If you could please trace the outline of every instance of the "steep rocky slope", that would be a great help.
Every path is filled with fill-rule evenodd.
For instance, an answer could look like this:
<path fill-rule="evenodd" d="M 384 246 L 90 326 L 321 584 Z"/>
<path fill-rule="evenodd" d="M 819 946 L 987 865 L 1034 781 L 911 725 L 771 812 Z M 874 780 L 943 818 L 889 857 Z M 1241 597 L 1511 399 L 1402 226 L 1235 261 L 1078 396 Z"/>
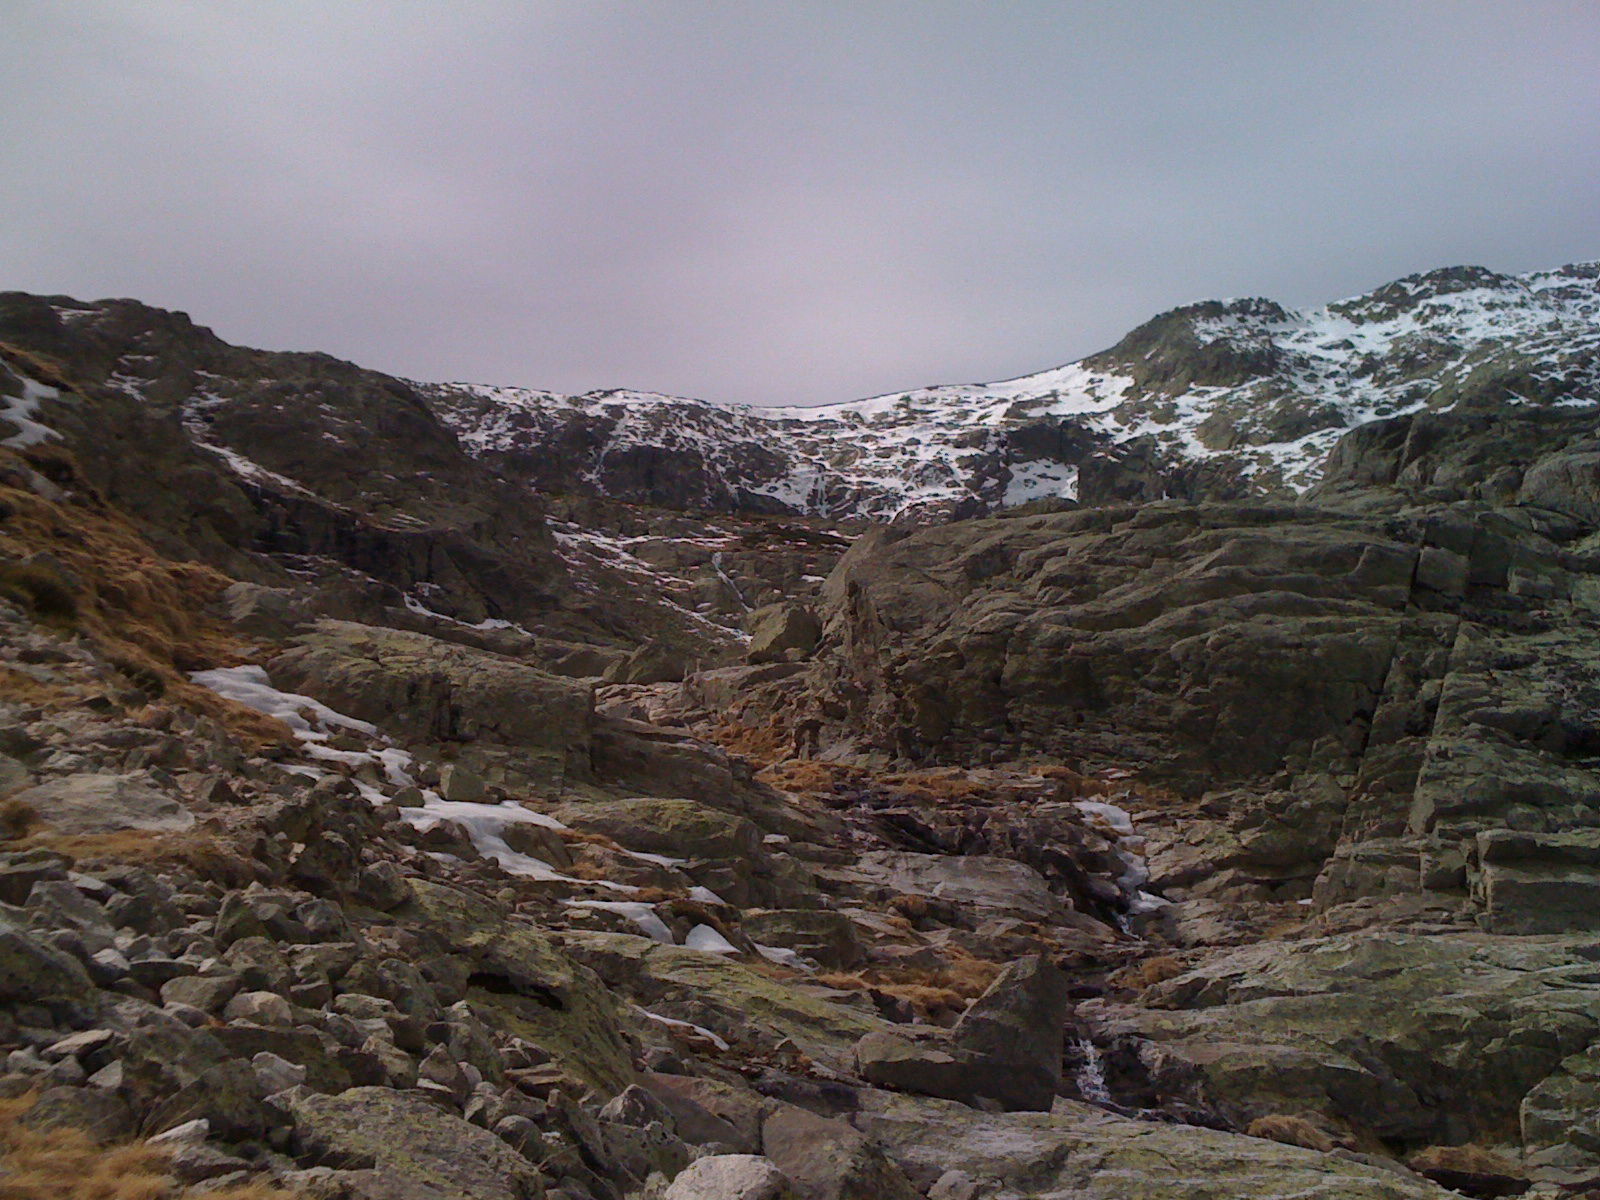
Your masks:
<path fill-rule="evenodd" d="M 253 606 L 283 608 L 286 588 L 306 596 L 305 611 L 410 624 L 449 636 L 537 650 L 552 667 L 579 670 L 620 660 L 646 640 L 658 643 L 669 662 L 717 661 L 738 638 L 741 614 L 826 573 L 842 544 L 836 534 L 802 522 L 736 519 L 707 524 L 577 496 L 555 504 L 470 457 L 409 384 L 323 355 L 269 353 L 230 346 L 183 316 L 128 301 L 80 302 L 0 293 L 0 344 L 10 348 L 0 379 L 8 444 L 73 451 L 88 482 L 166 553 L 210 563 L 240 579 L 281 591 Z M 48 424 L 23 415 L 44 408 Z"/>
<path fill-rule="evenodd" d="M 307 1200 L 1020 1200 L 1024 1197 L 1578 1197 L 1600 1189 L 1600 841 L 1600 399 L 1594 380 L 1593 267 L 1509 278 L 1440 271 L 1310 315 L 1251 301 L 1168 313 L 1097 358 L 1023 382 L 773 416 L 628 398 L 563 400 L 410 384 L 325 358 L 230 348 L 182 317 L 128 302 L 0 296 L 0 1099 L 36 1129 L 63 1123 L 111 1143 L 142 1136 L 177 1190 L 271 1183 Z M 959 521 L 998 506 L 1019 478 L 1052 502 Z M 0 1128 L 0 1189 L 17 1152 Z"/>

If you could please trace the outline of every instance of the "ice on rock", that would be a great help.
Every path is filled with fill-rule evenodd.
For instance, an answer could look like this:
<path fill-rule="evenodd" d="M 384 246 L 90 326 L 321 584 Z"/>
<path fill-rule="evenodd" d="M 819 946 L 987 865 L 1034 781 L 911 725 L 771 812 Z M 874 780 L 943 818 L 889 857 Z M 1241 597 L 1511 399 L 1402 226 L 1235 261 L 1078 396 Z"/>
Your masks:
<path fill-rule="evenodd" d="M 740 952 L 719 932 L 709 925 L 701 924 L 692 928 L 686 936 L 684 942 L 686 948 L 710 953 L 726 955 L 736 955 Z"/>
<path fill-rule="evenodd" d="M 569 899 L 563 902 L 569 907 L 584 908 L 613 912 L 630 920 L 652 939 L 667 945 L 675 944 L 670 930 L 650 905 L 639 901 L 606 901 Z"/>

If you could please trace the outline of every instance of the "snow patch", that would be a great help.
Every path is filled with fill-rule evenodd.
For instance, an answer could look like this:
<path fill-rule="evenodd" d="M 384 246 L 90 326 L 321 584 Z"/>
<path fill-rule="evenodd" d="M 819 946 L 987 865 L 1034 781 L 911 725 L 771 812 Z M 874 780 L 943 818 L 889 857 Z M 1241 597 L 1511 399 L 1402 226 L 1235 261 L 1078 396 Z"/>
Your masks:
<path fill-rule="evenodd" d="M 736 955 L 740 952 L 719 932 L 709 925 L 701 924 L 691 929 L 685 937 L 684 946 L 689 949 L 721 955 Z"/>
<path fill-rule="evenodd" d="M 5 407 L 0 410 L 0 419 L 17 428 L 18 432 L 0 441 L 0 446 L 16 449 L 26 448 L 60 436 L 56 431 L 34 419 L 39 406 L 43 401 L 59 399 L 61 394 L 58 389 L 38 382 L 26 376 L 19 375 L 23 390 L 21 396 L 0 396 Z"/>
<path fill-rule="evenodd" d="M 663 944 L 671 945 L 675 942 L 669 928 L 647 903 L 636 901 L 569 900 L 562 902 L 568 907 L 592 909 L 613 912 L 630 920 L 652 939 Z"/>

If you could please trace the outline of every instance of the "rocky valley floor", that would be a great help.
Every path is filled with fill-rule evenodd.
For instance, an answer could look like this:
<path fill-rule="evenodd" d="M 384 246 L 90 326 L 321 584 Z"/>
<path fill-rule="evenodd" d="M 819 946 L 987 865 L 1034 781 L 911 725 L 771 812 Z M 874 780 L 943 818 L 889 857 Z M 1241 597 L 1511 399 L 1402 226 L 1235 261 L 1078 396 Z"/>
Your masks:
<path fill-rule="evenodd" d="M 229 348 L 177 316 L 119 302 L 91 309 L 9 296 L 0 312 L 0 1070 L 0 1197 L 119 1200 L 917 1200 L 1600 1195 L 1600 447 L 1593 403 L 1416 412 L 1352 427 L 1307 493 L 1051 500 L 926 524 L 625 501 L 594 489 L 540 495 L 460 440 L 409 386 L 332 360 Z"/>

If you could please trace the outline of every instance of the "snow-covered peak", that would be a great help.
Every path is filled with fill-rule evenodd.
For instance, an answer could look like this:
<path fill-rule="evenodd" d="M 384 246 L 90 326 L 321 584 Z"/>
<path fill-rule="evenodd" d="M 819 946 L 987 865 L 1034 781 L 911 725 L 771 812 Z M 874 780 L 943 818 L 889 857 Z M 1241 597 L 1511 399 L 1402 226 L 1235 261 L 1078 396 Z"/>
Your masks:
<path fill-rule="evenodd" d="M 1204 468 L 1242 489 L 1300 491 L 1315 482 L 1327 452 L 1342 433 L 1355 425 L 1428 407 L 1593 403 L 1600 398 L 1600 263 L 1583 263 L 1516 277 L 1468 266 L 1429 271 L 1323 307 L 1294 312 L 1261 298 L 1202 302 L 1159 315 L 1103 353 L 1037 373 L 991 383 L 935 386 L 817 407 L 762 408 L 615 389 L 572 397 L 536 390 L 463 384 L 419 385 L 469 451 L 526 476 L 533 485 L 554 490 L 593 488 L 631 500 L 685 507 L 734 508 L 887 519 L 927 510 L 979 511 L 1049 496 L 1076 497 L 1080 467 L 1138 449 L 1150 462 Z"/>

